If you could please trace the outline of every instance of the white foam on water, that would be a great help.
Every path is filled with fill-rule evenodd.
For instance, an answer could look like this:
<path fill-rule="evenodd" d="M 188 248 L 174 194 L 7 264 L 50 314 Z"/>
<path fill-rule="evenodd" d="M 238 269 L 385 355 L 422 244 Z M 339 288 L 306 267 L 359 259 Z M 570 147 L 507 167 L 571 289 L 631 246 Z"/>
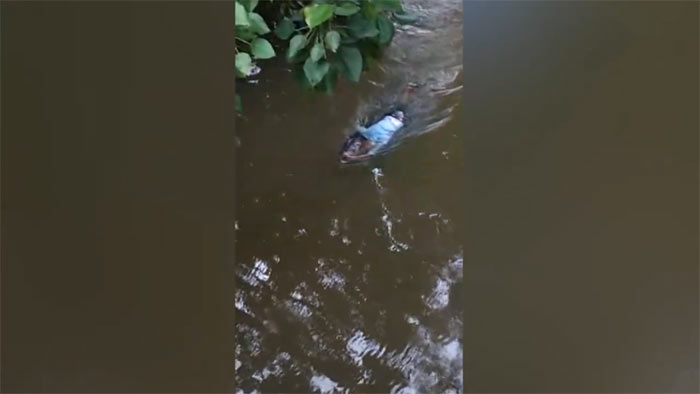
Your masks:
<path fill-rule="evenodd" d="M 235 299 L 235 307 L 236 309 L 249 315 L 254 317 L 255 315 L 254 314 L 246 304 L 245 294 L 242 290 L 238 289 L 236 292 Z"/>
<path fill-rule="evenodd" d="M 331 267 L 331 263 L 322 258 L 317 259 L 317 267 L 314 269 L 318 277 L 318 281 L 324 289 L 334 289 L 343 292 L 346 281 L 344 276 L 340 273 L 336 271 Z"/>
<path fill-rule="evenodd" d="M 407 250 L 411 247 L 408 244 L 397 240 L 394 234 L 394 220 L 398 223 L 401 219 L 394 219 L 383 198 L 382 195 L 386 190 L 379 180 L 385 175 L 380 168 L 372 168 L 373 179 L 380 196 L 380 204 L 382 212 L 381 220 L 386 234 L 390 243 L 388 249 L 393 252 L 399 252 Z M 375 228 L 375 233 L 380 236 L 382 235 L 379 229 Z"/>
<path fill-rule="evenodd" d="M 379 358 L 383 355 L 386 350 L 386 348 L 374 340 L 366 336 L 363 332 L 358 330 L 348 339 L 346 346 L 347 351 L 353 361 L 359 366 L 363 365 L 363 358 L 367 355 Z"/>
<path fill-rule="evenodd" d="M 316 374 L 311 377 L 309 384 L 314 393 L 327 394 L 345 393 L 348 392 L 341 387 L 334 381 L 327 376 L 322 374 Z"/>
<path fill-rule="evenodd" d="M 395 237 L 393 231 L 394 225 L 391 219 L 389 210 L 388 210 L 382 201 L 382 209 L 384 213 L 381 218 L 385 228 L 386 234 L 389 238 L 390 243 L 389 250 L 393 252 L 399 252 L 410 249 L 409 245 L 403 242 L 398 241 Z"/>
<path fill-rule="evenodd" d="M 450 284 L 446 281 L 444 279 L 438 278 L 435 286 L 432 293 L 428 297 L 424 299 L 426 304 L 432 309 L 441 309 L 446 307 L 449 303 L 449 298 Z"/>
<path fill-rule="evenodd" d="M 304 228 L 299 228 L 301 229 L 298 229 L 294 237 L 296 239 L 300 239 L 298 238 L 304 237 L 308 235 L 308 231 Z"/>
<path fill-rule="evenodd" d="M 262 282 L 266 282 L 270 279 L 271 270 L 267 262 L 259 258 L 255 258 L 254 265 L 252 269 L 250 269 L 248 273 L 242 276 L 242 278 L 244 281 L 252 286 L 256 286 Z"/>
<path fill-rule="evenodd" d="M 339 235 L 340 234 L 339 229 L 339 219 L 335 218 L 333 218 L 331 222 L 331 228 L 329 232 L 329 234 L 331 237 L 335 237 Z"/>
<path fill-rule="evenodd" d="M 372 171 L 374 182 L 380 192 L 382 192 L 384 189 L 380 181 L 380 180 L 384 175 L 381 169 L 379 168 L 373 168 Z"/>

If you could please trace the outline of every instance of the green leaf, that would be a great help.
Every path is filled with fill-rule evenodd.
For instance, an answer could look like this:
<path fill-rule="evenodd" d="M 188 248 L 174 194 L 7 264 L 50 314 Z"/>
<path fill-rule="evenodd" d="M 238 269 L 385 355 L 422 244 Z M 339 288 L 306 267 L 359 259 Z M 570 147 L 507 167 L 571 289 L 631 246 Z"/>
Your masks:
<path fill-rule="evenodd" d="M 295 12 L 292 13 L 290 19 L 294 22 L 303 22 L 304 20 L 303 9 L 300 9 Z M 302 75 L 303 77 L 303 72 Z"/>
<path fill-rule="evenodd" d="M 237 75 L 243 77 L 247 77 L 251 72 L 253 68 L 252 60 L 249 54 L 244 52 L 241 52 L 235 55 L 235 64 Z"/>
<path fill-rule="evenodd" d="M 304 62 L 308 57 L 308 53 L 303 52 L 305 51 L 300 51 L 292 57 L 291 58 L 287 58 L 288 63 L 293 64 L 297 64 L 304 63 Z"/>
<path fill-rule="evenodd" d="M 348 16 L 352 15 L 356 13 L 360 10 L 360 9 L 361 8 L 354 4 L 349 2 L 345 2 L 335 7 L 334 12 L 336 15 L 343 16 Z"/>
<path fill-rule="evenodd" d="M 375 25 L 375 23 L 365 18 L 361 14 L 356 14 L 349 19 L 348 23 L 348 27 L 350 32 L 354 37 L 359 38 L 367 38 L 376 36 L 379 32 Z"/>
<path fill-rule="evenodd" d="M 331 18 L 333 14 L 334 6 L 329 4 L 314 4 L 314 5 L 305 7 L 303 11 L 306 23 L 311 29 L 323 23 Z"/>
<path fill-rule="evenodd" d="M 303 70 L 311 86 L 316 86 L 325 76 L 329 69 L 329 64 L 326 62 L 314 62 L 310 56 L 304 64 Z"/>
<path fill-rule="evenodd" d="M 341 39 L 340 35 L 337 31 L 333 31 L 331 30 L 326 33 L 325 37 L 325 41 L 326 47 L 334 53 L 336 52 L 340 44 L 340 39 Z"/>
<path fill-rule="evenodd" d="M 307 43 L 305 35 L 301 34 L 297 34 L 291 39 L 287 55 L 287 59 L 292 59 L 299 51 L 305 47 Z"/>
<path fill-rule="evenodd" d="M 251 46 L 251 51 L 253 55 L 256 59 L 268 59 L 274 57 L 276 54 L 273 48 L 270 43 L 266 39 L 262 38 L 257 38 L 252 41 Z"/>
<path fill-rule="evenodd" d="M 381 45 L 385 45 L 389 44 L 392 40 L 395 32 L 394 24 L 387 18 L 381 14 L 377 21 L 377 26 L 379 31 L 378 40 Z"/>
<path fill-rule="evenodd" d="M 312 61 L 316 62 L 326 55 L 324 49 L 323 44 L 319 43 L 316 43 L 312 48 L 310 53 L 310 57 Z"/>
<path fill-rule="evenodd" d="M 275 30 L 275 34 L 281 39 L 285 40 L 289 39 L 294 32 L 295 28 L 294 24 L 291 19 L 285 17 L 277 26 Z"/>
<path fill-rule="evenodd" d="M 355 82 L 359 82 L 363 66 L 362 55 L 358 48 L 350 46 L 341 46 L 339 52 L 339 54 L 343 63 L 345 67 L 347 76 L 350 80 Z"/>
<path fill-rule="evenodd" d="M 416 22 L 418 18 L 413 14 L 405 12 L 401 12 L 403 13 L 393 13 L 393 17 L 398 23 L 403 25 L 412 24 Z"/>
<path fill-rule="evenodd" d="M 270 32 L 269 28 L 264 20 L 261 15 L 253 12 L 248 13 L 248 18 L 251 25 L 251 30 L 256 33 L 262 35 Z"/>
<path fill-rule="evenodd" d="M 341 44 L 350 44 L 357 43 L 360 39 L 356 38 L 350 34 L 345 31 L 340 31 L 341 37 Z"/>
<path fill-rule="evenodd" d="M 381 47 L 377 41 L 378 40 L 362 40 L 357 43 L 358 48 L 361 52 L 365 61 L 365 64 L 363 69 L 367 69 L 369 65 L 369 60 L 373 58 L 377 59 L 381 56 L 382 52 Z"/>
<path fill-rule="evenodd" d="M 362 9 L 365 17 L 370 20 L 375 20 L 380 11 L 379 7 L 374 3 L 372 2 L 365 2 Z"/>
<path fill-rule="evenodd" d="M 242 105 L 242 101 L 239 95 L 237 93 L 236 95 L 235 104 L 235 108 L 237 112 L 242 112 L 243 108 Z"/>
<path fill-rule="evenodd" d="M 244 6 L 237 1 L 236 0 L 235 7 L 235 26 L 250 26 L 250 21 L 249 23 L 247 12 Z"/>
<path fill-rule="evenodd" d="M 237 37 L 242 39 L 246 41 L 251 41 L 258 36 L 253 32 L 252 32 L 250 27 L 238 27 L 235 32 L 236 36 Z"/>
<path fill-rule="evenodd" d="M 310 83 L 308 80 L 302 67 L 297 67 L 299 68 L 294 68 L 292 74 L 295 80 L 296 80 L 300 83 L 301 83 L 303 90 L 307 90 L 312 88 Z"/>
<path fill-rule="evenodd" d="M 256 7 L 258 3 L 258 0 L 239 0 L 240 2 L 245 8 L 248 12 L 252 12 Z"/>
<path fill-rule="evenodd" d="M 365 61 L 363 65 L 363 71 L 366 71 L 370 69 L 376 64 L 377 60 L 370 56 L 365 56 L 364 59 Z"/>
<path fill-rule="evenodd" d="M 326 93 L 331 94 L 333 93 L 337 84 L 338 76 L 338 69 L 336 65 L 332 64 L 323 80 L 323 85 Z"/>
<path fill-rule="evenodd" d="M 380 9 L 385 10 L 398 11 L 402 11 L 403 9 L 401 4 L 401 0 L 374 0 L 373 3 L 377 5 Z"/>

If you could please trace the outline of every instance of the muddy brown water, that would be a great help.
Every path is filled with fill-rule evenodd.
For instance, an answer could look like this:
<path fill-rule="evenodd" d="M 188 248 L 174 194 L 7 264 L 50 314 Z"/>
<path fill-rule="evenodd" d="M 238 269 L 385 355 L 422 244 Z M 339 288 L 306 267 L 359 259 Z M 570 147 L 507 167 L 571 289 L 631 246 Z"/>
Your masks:
<path fill-rule="evenodd" d="M 231 392 L 233 379 L 244 393 L 331 391 L 372 392 L 697 392 L 697 164 L 697 2 L 471 2 L 465 7 L 468 65 L 462 92 L 460 3 L 408 1 L 423 23 L 399 34 L 383 62 L 361 85 L 342 86 L 334 97 L 301 93 L 282 63 L 270 62 L 252 86 L 239 85 L 247 111 L 236 123 L 240 143 L 234 177 L 232 161 L 232 8 L 229 3 L 47 2 L 2 2 L 2 391 L 13 392 Z M 352 123 L 371 117 L 396 95 L 402 82 L 423 78 L 431 88 L 414 101 L 412 128 L 388 154 L 364 166 L 338 167 L 336 152 Z M 237 186 L 237 274 L 220 275 L 230 267 L 232 181 Z M 233 301 L 225 296 L 233 275 L 238 290 Z M 236 311 L 235 345 L 226 318 Z M 470 227 L 460 217 L 468 208 Z M 462 388 L 461 356 L 466 360 Z M 463 316 L 460 293 L 468 304 Z"/>
<path fill-rule="evenodd" d="M 698 87 L 698 2 L 674 1 L 472 1 L 465 4 L 464 94 L 465 156 L 468 191 L 465 207 L 468 217 L 465 250 L 465 390 L 472 392 L 698 392 Z"/>
<path fill-rule="evenodd" d="M 333 96 L 303 92 L 283 62 L 264 62 L 262 72 L 247 83 L 238 83 L 245 110 L 237 120 L 236 271 L 236 375 L 238 392 L 462 392 L 462 305 L 460 301 L 462 261 L 459 212 L 462 195 L 458 186 L 463 170 L 460 109 L 462 28 L 461 1 L 448 1 L 428 6 L 425 2 L 408 1 L 408 7 L 420 17 L 417 26 L 400 28 L 390 49 L 360 85 L 343 83 Z M 338 151 L 355 123 L 371 122 L 396 100 L 407 82 L 418 82 L 421 87 L 408 104 L 408 125 L 385 155 L 360 165 L 339 166 Z"/>
<path fill-rule="evenodd" d="M 364 84 L 341 87 L 334 97 L 301 93 L 282 63 L 268 66 L 251 85 L 238 85 L 249 107 L 238 122 L 237 213 L 236 379 L 239 392 L 529 392 L 682 392 L 697 389 L 697 204 L 697 81 L 697 4 L 681 2 L 466 2 L 464 9 L 456 2 L 412 2 L 408 5 L 424 17 L 422 26 L 399 33 L 386 59 Z M 363 166 L 340 168 L 335 164 L 338 147 L 354 122 L 368 120 L 395 97 L 403 81 L 428 79 L 437 89 L 414 100 L 415 127 L 386 155 Z M 462 12 L 469 24 L 464 29 L 467 64 L 463 91 L 459 64 Z M 464 289 L 469 307 L 463 317 L 459 296 Z M 463 347 L 460 331 L 464 325 L 469 335 Z M 466 94 L 465 108 L 457 104 L 461 93 Z M 464 213 L 471 216 L 465 233 Z M 458 147 L 465 141 L 469 156 Z M 468 360 L 462 373 L 461 355 Z"/>

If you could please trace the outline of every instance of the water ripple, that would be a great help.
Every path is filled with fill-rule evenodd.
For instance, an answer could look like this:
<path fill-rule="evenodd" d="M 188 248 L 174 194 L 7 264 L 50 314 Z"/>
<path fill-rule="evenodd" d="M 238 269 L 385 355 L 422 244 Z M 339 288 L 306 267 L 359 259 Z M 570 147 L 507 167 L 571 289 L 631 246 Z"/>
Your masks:
<path fill-rule="evenodd" d="M 410 197 L 397 193 L 395 179 L 388 169 L 375 167 L 363 178 L 370 191 L 362 196 L 362 206 L 346 206 L 342 195 L 333 195 L 333 211 L 296 210 L 294 203 L 308 204 L 288 184 L 274 190 L 274 196 L 288 205 L 276 212 L 268 213 L 269 197 L 254 190 L 249 191 L 247 204 L 270 218 L 260 218 L 273 224 L 259 226 L 252 220 L 234 224 L 237 238 L 245 237 L 248 255 L 237 257 L 235 307 L 237 313 L 235 363 L 237 394 L 279 392 L 281 387 L 295 392 L 346 393 L 371 390 L 395 394 L 462 393 L 462 317 L 451 298 L 462 282 L 462 256 L 451 236 L 449 215 L 431 201 L 405 208 L 403 202 Z M 406 8 L 418 16 L 418 26 L 399 26 L 394 41 L 367 83 L 370 91 L 357 109 L 356 123 L 370 123 L 397 101 L 406 82 L 417 82 L 420 86 L 408 105 L 408 125 L 386 149 L 391 150 L 413 137 L 440 130 L 453 119 L 462 89 L 461 0 L 445 0 L 429 3 L 425 0 L 405 0 Z M 301 177 L 291 175 L 297 168 L 283 169 L 283 180 L 291 182 Z M 305 198 L 327 192 L 312 190 Z M 311 212 L 315 217 L 306 217 L 298 212 Z M 355 210 L 365 213 L 357 218 Z M 347 193 L 359 187 L 354 184 Z"/>

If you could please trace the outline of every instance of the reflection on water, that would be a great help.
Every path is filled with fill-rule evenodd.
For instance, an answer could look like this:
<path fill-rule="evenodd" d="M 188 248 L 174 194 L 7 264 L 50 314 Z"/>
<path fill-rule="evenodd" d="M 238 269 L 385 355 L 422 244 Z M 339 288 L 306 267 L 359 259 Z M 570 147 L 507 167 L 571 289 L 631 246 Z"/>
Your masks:
<path fill-rule="evenodd" d="M 272 392 L 317 392 L 322 393 L 389 392 L 393 393 L 462 392 L 462 312 L 458 299 L 462 278 L 462 251 L 456 231 L 460 193 L 455 189 L 461 161 L 455 116 L 458 112 L 461 71 L 461 1 L 452 0 L 433 5 L 420 0 L 408 1 L 407 8 L 420 15 L 418 26 L 401 27 L 385 56 L 362 84 L 343 87 L 332 97 L 302 94 L 283 64 L 265 69 L 251 88 L 239 88 L 249 106 L 238 124 L 237 224 L 236 323 L 236 381 L 239 393 Z M 359 166 L 338 168 L 335 155 L 345 133 L 358 121 L 372 121 L 396 100 L 406 82 L 417 82 L 422 86 L 408 105 L 408 125 L 392 146 L 392 154 Z"/>

